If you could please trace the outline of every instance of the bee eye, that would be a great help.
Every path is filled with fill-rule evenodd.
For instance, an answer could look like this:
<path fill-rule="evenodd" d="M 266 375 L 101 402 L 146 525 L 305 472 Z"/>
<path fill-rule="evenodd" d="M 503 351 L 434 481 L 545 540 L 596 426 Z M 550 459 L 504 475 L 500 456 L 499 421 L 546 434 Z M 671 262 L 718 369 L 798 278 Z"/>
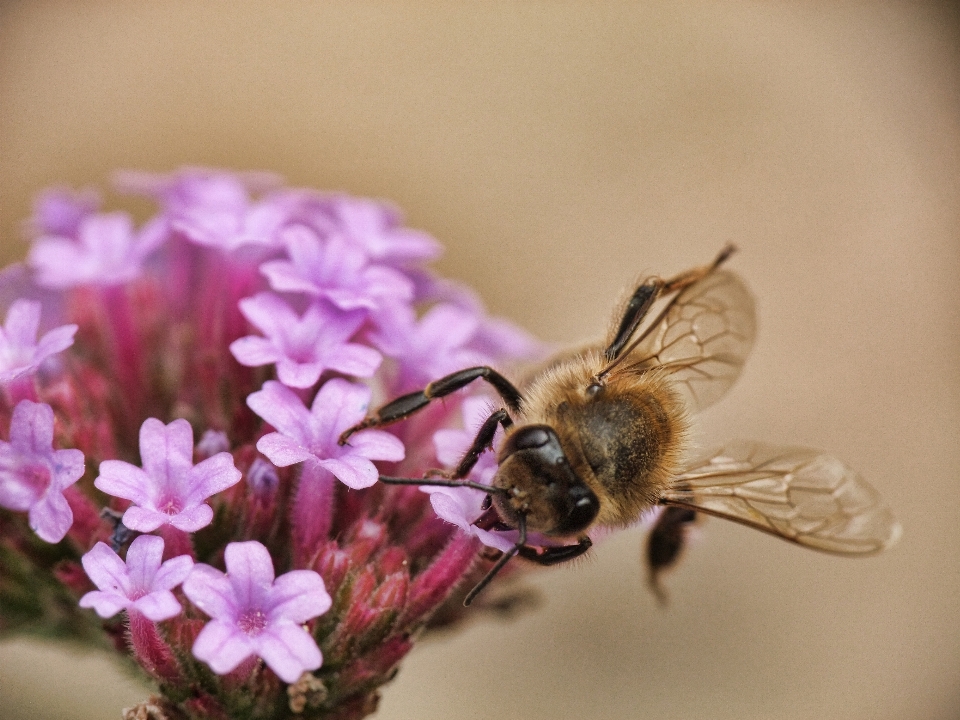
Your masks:
<path fill-rule="evenodd" d="M 518 429 L 510 438 L 510 445 L 514 451 L 537 448 L 545 445 L 551 441 L 551 436 L 544 428 L 537 426 L 531 426 Z"/>

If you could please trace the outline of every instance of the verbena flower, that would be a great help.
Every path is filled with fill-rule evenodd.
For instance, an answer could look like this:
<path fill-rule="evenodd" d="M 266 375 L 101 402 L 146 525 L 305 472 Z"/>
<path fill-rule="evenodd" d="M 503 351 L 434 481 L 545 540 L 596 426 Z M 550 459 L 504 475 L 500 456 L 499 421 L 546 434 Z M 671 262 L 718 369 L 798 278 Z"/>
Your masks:
<path fill-rule="evenodd" d="M 7 383 L 35 370 L 49 357 L 64 350 L 72 345 L 77 328 L 76 324 L 67 324 L 49 331 L 38 340 L 37 336 L 40 323 L 41 302 L 28 300 L 16 300 L 8 309 L 4 326 L 0 330 L 0 383 Z"/>
<path fill-rule="evenodd" d="M 404 455 L 403 444 L 394 436 L 383 430 L 364 430 L 354 434 L 347 444 L 340 445 L 338 439 L 343 432 L 365 418 L 371 394 L 368 388 L 335 378 L 325 383 L 316 396 L 309 411 L 295 393 L 280 383 L 268 380 L 262 390 L 249 396 L 248 403 L 255 412 L 279 431 L 260 438 L 257 448 L 279 468 L 306 461 L 326 469 L 350 488 L 360 489 L 372 486 L 378 480 L 378 471 L 372 460 L 400 461 Z"/>
<path fill-rule="evenodd" d="M 131 281 L 141 274 L 144 261 L 164 240 L 161 227 L 156 223 L 148 224 L 139 233 L 134 231 L 132 219 L 126 213 L 111 213 L 99 215 L 88 214 L 80 220 L 76 232 L 76 238 L 60 236 L 44 236 L 35 240 L 27 260 L 36 273 L 37 283 L 42 286 L 61 289 L 83 284 L 100 285 L 115 285 Z"/>
<path fill-rule="evenodd" d="M 139 613 L 153 621 L 167 620 L 180 614 L 183 608 L 171 591 L 184 582 L 194 565 L 192 558 L 182 555 L 163 562 L 164 540 L 156 536 L 142 535 L 132 541 L 127 551 L 125 561 L 103 542 L 98 542 L 81 560 L 86 573 L 99 589 L 85 594 L 79 601 L 80 607 L 93 608 L 102 618 L 109 618 L 123 610 Z"/>
<path fill-rule="evenodd" d="M 298 315 L 282 298 L 272 293 L 260 293 L 252 297 L 241 300 L 238 306 L 247 320 L 264 333 L 266 337 L 249 336 L 238 339 L 229 346 L 231 351 L 240 364 L 254 367 L 276 363 L 277 376 L 282 383 L 292 388 L 308 388 L 314 385 L 326 369 L 359 377 L 370 377 L 381 363 L 381 354 L 367 346 L 349 341 L 365 321 L 367 315 L 363 310 L 341 311 L 324 302 L 312 302 L 302 315 Z"/>
<path fill-rule="evenodd" d="M 64 492 L 84 474 L 84 457 L 81 451 L 74 449 L 53 450 L 54 430 L 54 413 L 48 405 L 21 400 L 15 408 L 11 417 L 9 442 L 0 441 L 0 507 L 29 512 L 29 527 L 42 539 L 50 543 L 60 542 L 73 524 L 74 516 Z"/>
<path fill-rule="evenodd" d="M 234 466 L 232 456 L 226 452 L 219 453 L 193 466 L 193 432 L 189 423 L 181 418 L 166 425 L 153 417 L 144 421 L 140 431 L 140 452 L 142 468 L 124 461 L 106 460 L 101 463 L 99 476 L 93 484 L 103 492 L 135 503 L 123 514 L 124 525 L 133 530 L 149 532 L 168 524 L 180 530 L 193 532 L 207 526 L 213 518 L 213 510 L 204 500 L 238 483 L 242 475 Z"/>
<path fill-rule="evenodd" d="M 332 603 L 320 576 L 312 570 L 293 570 L 276 578 L 270 554 L 260 542 L 229 543 L 224 552 L 226 574 L 206 565 L 195 566 L 184 584 L 184 592 L 193 604 L 213 619 L 204 626 L 193 646 L 193 653 L 220 674 L 228 673 L 252 655 L 258 655 L 285 682 L 294 683 L 303 672 L 319 668 L 323 658 L 315 640 L 301 625 L 326 612 Z"/>
<path fill-rule="evenodd" d="M 274 176 L 189 168 L 169 175 L 125 173 L 119 189 L 156 200 L 158 212 L 138 227 L 125 212 L 102 212 L 96 194 L 58 189 L 40 197 L 27 228 L 34 239 L 27 265 L 0 270 L 0 308 L 8 318 L 0 334 L 0 432 L 10 439 L 0 444 L 0 632 L 40 630 L 128 654 L 158 685 L 160 694 L 136 711 L 180 719 L 360 718 L 374 711 L 379 691 L 423 632 L 464 618 L 463 595 L 490 566 L 481 542 L 505 550 L 517 532 L 478 527 L 486 493 L 455 488 L 429 493 L 377 483 L 381 474 L 415 477 L 457 464 L 489 395 L 483 386 L 455 393 L 403 423 L 356 432 L 341 446 L 340 434 L 366 417 L 373 397 L 382 402 L 465 365 L 532 358 L 541 347 L 520 330 L 487 315 L 470 290 L 435 276 L 426 265 L 441 249 L 426 233 L 403 226 L 399 212 L 380 201 L 281 187 Z M 470 479 L 490 483 L 497 462 L 491 452 L 477 462 Z"/>

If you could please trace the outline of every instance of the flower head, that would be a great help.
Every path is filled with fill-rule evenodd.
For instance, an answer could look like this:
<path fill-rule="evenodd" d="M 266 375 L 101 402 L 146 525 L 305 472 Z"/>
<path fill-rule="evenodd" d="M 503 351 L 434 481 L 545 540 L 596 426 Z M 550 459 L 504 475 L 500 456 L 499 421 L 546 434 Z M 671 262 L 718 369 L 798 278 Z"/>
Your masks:
<path fill-rule="evenodd" d="M 48 542 L 55 543 L 63 539 L 73 523 L 73 513 L 64 495 L 64 490 L 75 483 L 84 473 L 84 456 L 80 450 L 72 449 L 53 450 L 52 446 L 54 431 L 54 413 L 49 405 L 23 400 L 17 404 L 12 416 L 9 442 L 0 441 L 0 506 L 13 510 L 29 512 L 29 525 L 39 537 Z"/>
<path fill-rule="evenodd" d="M 274 381 L 265 382 L 263 390 L 248 396 L 248 406 L 279 431 L 263 436 L 256 447 L 276 465 L 282 467 L 307 460 L 327 470 L 349 487 L 359 489 L 369 487 L 378 481 L 378 471 L 372 460 L 400 461 L 404 455 L 403 445 L 394 435 L 378 430 L 364 430 L 351 436 L 349 443 L 342 446 L 338 443 L 340 435 L 365 417 L 370 398 L 370 389 L 334 377 L 322 386 L 309 411 L 293 391 Z"/>
<path fill-rule="evenodd" d="M 204 502 L 207 498 L 232 486 L 240 480 L 242 474 L 234 467 L 232 455 L 225 452 L 218 453 L 194 466 L 192 461 L 193 451 L 193 433 L 189 423 L 181 418 L 166 425 L 153 417 L 143 422 L 140 432 L 140 451 L 142 468 L 120 460 L 107 460 L 100 464 L 100 476 L 95 480 L 95 487 L 106 493 L 135 503 L 124 513 L 123 522 L 126 527 L 142 532 L 149 532 L 168 524 L 183 531 L 192 532 L 208 525 L 213 517 L 213 510 Z"/>
<path fill-rule="evenodd" d="M 98 542 L 82 559 L 84 570 L 99 589 L 85 594 L 80 600 L 80 607 L 92 608 L 103 618 L 111 617 L 120 611 L 137 612 L 156 622 L 173 618 L 181 613 L 182 607 L 171 591 L 186 579 L 194 564 L 192 557 L 181 555 L 161 563 L 165 541 L 157 536 L 141 535 L 133 540 L 123 561 L 106 543 Z"/>
<path fill-rule="evenodd" d="M 118 179 L 121 190 L 147 196 L 159 205 L 154 217 L 137 226 L 127 214 L 102 211 L 94 194 L 56 190 L 38 201 L 28 230 L 34 240 L 28 263 L 0 270 L 0 307 L 10 307 L 0 338 L 0 428 L 10 427 L 9 441 L 0 444 L 0 633 L 27 627 L 112 644 L 160 684 L 154 712 L 187 720 L 234 717 L 361 717 L 372 711 L 378 691 L 424 631 L 465 618 L 462 599 L 478 573 L 481 542 L 510 550 L 517 532 L 500 531 L 480 491 L 448 488 L 432 493 L 377 482 L 385 475 L 415 479 L 460 459 L 484 410 L 471 408 L 466 431 L 440 432 L 483 383 L 451 394 L 389 427 L 364 427 L 339 444 L 343 432 L 367 420 L 372 393 L 387 399 L 468 365 L 497 364 L 528 353 L 522 333 L 488 317 L 481 304 L 465 287 L 438 279 L 424 263 L 440 252 L 433 238 L 403 225 L 400 213 L 384 202 L 279 186 L 275 177 L 189 168 L 164 176 L 128 173 Z M 497 467 L 493 453 L 483 455 L 470 480 L 489 484 Z M 41 301 L 44 319 L 64 318 L 38 340 Z M 99 468 L 92 483 L 78 482 L 87 467 Z M 44 362 L 64 350 L 62 361 Z"/>
<path fill-rule="evenodd" d="M 301 625 L 326 612 L 333 603 L 319 574 L 309 570 L 294 570 L 275 578 L 274 564 L 266 548 L 257 541 L 227 544 L 224 556 L 227 572 L 223 573 L 207 565 L 196 565 L 184 584 L 183 590 L 191 602 L 212 618 L 201 631 L 193 646 L 194 655 L 208 664 L 218 674 L 228 673 L 253 654 L 259 656 L 285 682 L 294 683 L 303 672 L 320 668 L 323 658 L 315 640 Z"/>
<path fill-rule="evenodd" d="M 0 383 L 7 383 L 35 370 L 49 357 L 71 346 L 77 329 L 75 324 L 63 325 L 44 334 L 38 342 L 37 337 L 40 321 L 41 303 L 37 301 L 18 299 L 9 307 L 4 325 L 0 332 Z"/>

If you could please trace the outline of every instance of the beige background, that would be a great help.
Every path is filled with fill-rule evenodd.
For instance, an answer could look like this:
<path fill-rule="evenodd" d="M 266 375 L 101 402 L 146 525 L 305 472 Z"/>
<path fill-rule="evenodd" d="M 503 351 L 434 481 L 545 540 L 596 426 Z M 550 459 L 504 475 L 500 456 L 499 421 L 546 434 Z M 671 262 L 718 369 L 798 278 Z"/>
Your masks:
<path fill-rule="evenodd" d="M 808 552 L 716 520 L 670 581 L 673 605 L 662 612 L 644 587 L 637 557 L 641 536 L 625 534 L 599 548 L 592 561 L 536 577 L 545 599 L 543 608 L 506 625 L 484 622 L 417 648 L 384 696 L 381 720 L 480 719 L 933 719 L 960 718 L 960 450 L 958 390 L 960 239 L 960 80 L 956 18 L 936 5 L 890 2 L 472 3 L 155 2 L 4 2 L 0 7 L 0 234 L 6 259 L 23 254 L 18 227 L 36 190 L 51 183 L 102 184 L 113 168 L 167 170 L 185 163 L 276 170 L 295 183 L 392 198 L 449 247 L 439 269 L 476 285 L 493 309 L 552 340 L 567 343 L 598 333 L 620 288 L 644 269 L 669 273 L 706 260 L 731 239 L 743 248 L 732 264 L 747 278 L 759 299 L 761 335 L 745 374 L 727 400 L 704 414 L 698 427 L 704 441 L 739 436 L 828 448 L 861 470 L 897 508 L 906 530 L 900 546 L 877 558 L 854 562 Z M 0 716 L 8 720 L 110 719 L 146 693 L 97 658 L 16 641 L 0 644 Z"/>

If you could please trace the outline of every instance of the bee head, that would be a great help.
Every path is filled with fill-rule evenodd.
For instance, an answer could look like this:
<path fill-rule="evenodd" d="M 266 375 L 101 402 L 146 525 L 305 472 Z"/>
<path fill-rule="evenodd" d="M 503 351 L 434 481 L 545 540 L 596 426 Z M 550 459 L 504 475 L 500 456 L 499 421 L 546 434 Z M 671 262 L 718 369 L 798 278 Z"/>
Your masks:
<path fill-rule="evenodd" d="M 600 509 L 599 499 L 574 471 L 567 458 L 555 431 L 547 425 L 529 425 L 518 428 L 507 437 L 499 453 L 499 468 L 493 484 L 505 490 L 505 494 L 492 496 L 498 512 L 506 523 L 516 526 L 520 514 L 526 514 L 528 529 L 549 535 L 562 536 L 583 532 L 594 521 Z"/>

